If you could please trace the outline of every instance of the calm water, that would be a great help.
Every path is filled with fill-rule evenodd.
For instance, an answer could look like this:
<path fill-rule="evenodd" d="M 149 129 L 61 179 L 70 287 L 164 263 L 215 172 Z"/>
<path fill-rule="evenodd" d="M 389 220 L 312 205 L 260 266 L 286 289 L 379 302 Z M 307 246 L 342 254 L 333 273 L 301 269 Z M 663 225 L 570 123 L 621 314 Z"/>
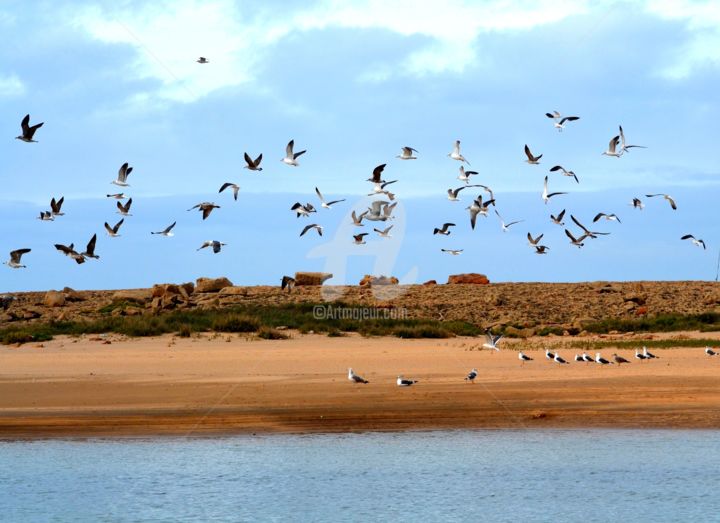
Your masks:
<path fill-rule="evenodd" d="M 77 441 L 0 442 L 0 521 L 378 521 L 398 520 L 439 521 L 720 521 L 720 431 L 455 431 L 425 433 L 240 437 L 209 439 L 104 439 Z"/>

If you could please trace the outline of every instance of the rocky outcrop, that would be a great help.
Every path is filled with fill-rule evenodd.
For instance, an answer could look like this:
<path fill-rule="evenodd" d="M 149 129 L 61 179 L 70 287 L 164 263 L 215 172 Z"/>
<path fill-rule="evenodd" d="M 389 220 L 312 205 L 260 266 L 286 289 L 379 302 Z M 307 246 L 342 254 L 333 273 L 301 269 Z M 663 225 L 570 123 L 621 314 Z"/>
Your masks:
<path fill-rule="evenodd" d="M 200 293 L 213 293 L 218 292 L 227 287 L 232 287 L 233 283 L 226 277 L 216 278 L 201 278 L 196 279 L 195 292 Z"/>
<path fill-rule="evenodd" d="M 152 297 L 152 289 L 133 289 L 129 290 L 119 290 L 114 292 L 112 296 L 112 302 L 120 302 L 124 301 L 143 305 L 151 301 Z"/>
<path fill-rule="evenodd" d="M 43 304 L 47 307 L 61 307 L 65 305 L 66 300 L 65 295 L 61 292 L 52 290 L 46 292 L 43 300 Z"/>
<path fill-rule="evenodd" d="M 316 272 L 295 272 L 295 286 L 319 286 L 329 279 L 333 277 L 332 273 Z"/>
<path fill-rule="evenodd" d="M 395 277 L 365 275 L 359 283 L 360 286 L 388 285 L 395 285 L 399 284 L 399 280 Z"/>
<path fill-rule="evenodd" d="M 465 274 L 449 275 L 447 284 L 469 284 L 486 285 L 490 283 L 486 275 L 481 274 L 477 273 L 467 273 Z"/>
<path fill-rule="evenodd" d="M 429 280 L 423 283 L 424 286 L 437 285 L 437 281 L 433 279 L 431 280 Z"/>

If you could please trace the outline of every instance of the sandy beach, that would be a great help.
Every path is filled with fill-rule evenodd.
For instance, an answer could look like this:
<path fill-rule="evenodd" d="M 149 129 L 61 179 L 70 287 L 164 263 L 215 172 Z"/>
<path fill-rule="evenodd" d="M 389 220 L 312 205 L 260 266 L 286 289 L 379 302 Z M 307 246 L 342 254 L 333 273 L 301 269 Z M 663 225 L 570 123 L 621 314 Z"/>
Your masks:
<path fill-rule="evenodd" d="M 599 427 L 720 428 L 720 358 L 705 357 L 702 348 L 652 349 L 660 358 L 654 361 L 608 366 L 577 364 L 561 366 L 544 360 L 544 347 L 563 338 L 536 338 L 521 341 L 535 360 L 521 367 L 511 339 L 502 352 L 480 351 L 478 339 L 412 340 L 350 336 L 337 338 L 294 333 L 289 340 L 271 341 L 224 335 L 181 338 L 170 336 L 134 339 L 121 336 L 60 338 L 44 343 L 0 348 L 0 438 L 30 437 L 144 435 L 166 434 L 196 436 L 219 433 L 310 432 L 468 428 Z M 371 382 L 367 385 L 352 384 L 345 378 L 349 366 Z M 416 386 L 401 389 L 394 384 L 397 374 L 419 380 Z M 462 379 L 473 366 L 480 372 L 474 385 Z M 567 348 L 562 354 L 569 360 L 575 355 Z M 632 352 L 626 349 L 618 352 L 630 359 Z M 602 353 L 609 358 L 614 350 L 605 348 Z"/>

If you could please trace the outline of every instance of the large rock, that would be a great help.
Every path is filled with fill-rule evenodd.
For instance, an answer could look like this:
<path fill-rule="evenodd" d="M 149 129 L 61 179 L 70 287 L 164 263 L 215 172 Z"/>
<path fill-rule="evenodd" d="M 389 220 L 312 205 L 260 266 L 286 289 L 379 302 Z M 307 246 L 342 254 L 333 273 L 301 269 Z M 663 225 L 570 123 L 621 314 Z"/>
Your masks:
<path fill-rule="evenodd" d="M 154 284 L 152 290 L 152 296 L 153 298 L 174 296 L 180 294 L 180 286 L 173 284 Z"/>
<path fill-rule="evenodd" d="M 316 272 L 295 272 L 295 286 L 318 286 L 322 285 L 325 281 L 333 277 L 332 273 Z"/>
<path fill-rule="evenodd" d="M 60 307 L 64 306 L 66 301 L 65 296 L 62 292 L 52 290 L 46 292 L 43 302 L 45 306 L 50 307 Z"/>
<path fill-rule="evenodd" d="M 249 293 L 247 287 L 231 286 L 230 287 L 226 287 L 220 290 L 219 293 L 220 296 L 245 296 Z"/>
<path fill-rule="evenodd" d="M 62 291 L 65 297 L 66 301 L 71 302 L 77 302 L 86 301 L 87 297 L 86 293 L 76 291 L 69 287 L 64 287 Z"/>
<path fill-rule="evenodd" d="M 475 273 L 467 273 L 465 274 L 449 275 L 447 284 L 475 284 L 486 285 L 490 283 L 486 275 Z"/>
<path fill-rule="evenodd" d="M 386 285 L 397 285 L 400 281 L 395 277 L 365 275 L 359 283 L 360 286 Z"/>
<path fill-rule="evenodd" d="M 141 304 L 145 304 L 152 299 L 152 289 L 133 289 L 129 290 L 117 290 L 112 296 L 112 302 L 121 302 L 123 301 Z"/>
<path fill-rule="evenodd" d="M 195 292 L 202 293 L 211 293 L 218 292 L 224 288 L 233 286 L 233 283 L 229 279 L 225 277 L 219 278 L 198 278 L 196 281 Z"/>

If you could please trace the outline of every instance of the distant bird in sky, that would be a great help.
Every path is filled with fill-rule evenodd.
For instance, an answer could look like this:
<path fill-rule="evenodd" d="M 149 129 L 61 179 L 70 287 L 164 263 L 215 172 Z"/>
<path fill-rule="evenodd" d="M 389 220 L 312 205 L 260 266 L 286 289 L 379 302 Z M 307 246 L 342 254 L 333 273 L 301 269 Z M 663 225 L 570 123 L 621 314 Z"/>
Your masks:
<path fill-rule="evenodd" d="M 556 216 L 551 214 L 550 217 L 552 222 L 557 225 L 564 226 L 564 222 L 563 221 L 566 210 L 564 209 Z"/>
<path fill-rule="evenodd" d="M 380 164 L 373 169 L 371 178 L 369 178 L 366 180 L 375 184 L 382 184 L 386 182 L 382 178 L 382 174 L 387 164 Z"/>
<path fill-rule="evenodd" d="M 704 250 L 706 249 L 706 245 L 703 239 L 696 239 L 693 235 L 689 234 L 687 234 L 683 236 L 682 235 L 681 240 L 685 240 L 690 239 L 694 245 L 700 247 L 701 245 Z"/>
<path fill-rule="evenodd" d="M 231 188 L 233 193 L 233 198 L 237 201 L 240 188 L 237 184 L 232 183 L 228 182 L 225 182 L 220 188 L 218 192 L 218 193 L 222 193 L 225 189 Z"/>
<path fill-rule="evenodd" d="M 617 221 L 618 223 L 622 223 L 618 216 L 615 214 L 608 214 L 600 212 L 593 219 L 593 223 L 597 222 L 599 219 L 604 218 L 609 221 Z"/>
<path fill-rule="evenodd" d="M 355 210 L 353 210 L 351 214 L 351 217 L 355 226 L 365 226 L 362 223 L 363 218 L 367 215 L 369 211 L 365 211 L 358 216 Z"/>
<path fill-rule="evenodd" d="M 215 209 L 221 207 L 211 202 L 203 202 L 193 206 L 186 211 L 191 211 L 197 209 L 202 212 L 202 219 L 205 220 L 211 213 Z"/>
<path fill-rule="evenodd" d="M 645 196 L 649 198 L 661 196 L 662 197 L 668 202 L 673 210 L 677 210 L 677 206 L 675 201 L 674 200 L 670 195 L 662 193 L 658 193 L 654 194 L 646 194 Z"/>
<path fill-rule="evenodd" d="M 283 290 L 287 289 L 288 293 L 292 292 L 293 287 L 294 288 L 296 281 L 293 277 L 288 276 L 284 275 L 281 281 L 281 290 Z"/>
<path fill-rule="evenodd" d="M 574 178 L 577 183 L 579 183 L 579 181 L 576 175 L 573 171 L 569 171 L 560 165 L 556 165 L 550 169 L 550 172 L 553 172 L 562 171 L 563 176 L 572 177 Z"/>
<path fill-rule="evenodd" d="M 117 213 L 122 215 L 125 216 L 131 216 L 129 213 L 133 200 L 131 197 L 124 205 L 119 201 L 116 204 L 116 205 L 118 209 Z"/>
<path fill-rule="evenodd" d="M 456 140 L 454 144 L 452 152 L 447 155 L 452 159 L 466 163 L 470 166 L 470 162 L 466 160 L 464 156 L 461 153 L 460 148 L 460 144 L 461 144 L 460 140 Z"/>
<path fill-rule="evenodd" d="M 314 229 L 316 230 L 319 236 L 322 236 L 323 228 L 323 227 L 317 224 L 309 224 L 303 229 L 299 236 L 301 237 L 306 234 L 309 230 Z"/>
<path fill-rule="evenodd" d="M 297 158 L 306 153 L 306 150 L 303 150 L 296 153 L 293 152 L 294 146 L 294 140 L 290 140 L 286 147 L 286 156 L 280 160 L 285 164 L 291 166 L 298 166 Z M 259 160 L 258 163 L 259 166 Z"/>
<path fill-rule="evenodd" d="M 512 225 L 520 223 L 524 221 L 525 220 L 518 220 L 510 222 L 506 224 L 505 222 L 497 210 L 495 210 L 495 213 L 499 219 L 501 223 L 501 228 L 503 232 L 507 232 Z"/>
<path fill-rule="evenodd" d="M 440 234 L 445 236 L 450 235 L 452 231 L 449 230 L 450 227 L 454 227 L 456 225 L 453 223 L 444 223 L 441 228 L 434 228 L 433 234 L 435 235 Z"/>
<path fill-rule="evenodd" d="M 587 234 L 584 234 L 578 238 L 575 238 L 571 232 L 567 229 L 565 229 L 565 233 L 570 240 L 571 244 L 580 248 L 584 246 L 584 242 L 583 244 L 584 239 L 588 237 Z"/>
<path fill-rule="evenodd" d="M 29 125 L 30 116 L 28 113 L 21 122 L 21 126 L 22 134 L 15 138 L 28 143 L 36 143 L 37 141 L 33 139 L 36 132 L 39 128 L 43 126 L 44 122 L 39 123 L 32 126 Z"/>
<path fill-rule="evenodd" d="M 500 350 L 497 344 L 502 339 L 503 335 L 494 335 L 488 330 L 485 334 L 485 342 L 483 343 L 482 348 L 498 351 Z"/>
<path fill-rule="evenodd" d="M 81 254 L 74 250 L 74 244 L 70 244 L 70 246 L 66 246 L 62 244 L 54 244 L 56 249 L 72 259 L 78 264 L 81 264 L 85 262 L 85 258 Z"/>
<path fill-rule="evenodd" d="M 85 251 L 80 254 L 86 258 L 99 259 L 99 256 L 95 254 L 96 243 L 98 235 L 94 234 L 87 244 Z"/>
<path fill-rule="evenodd" d="M 489 210 L 489 206 L 494 204 L 494 200 L 489 200 L 483 203 L 481 195 L 477 197 L 471 205 L 465 208 L 469 211 L 470 217 L 471 228 L 474 230 L 476 223 L 477 216 L 480 215 L 486 217 Z"/>
<path fill-rule="evenodd" d="M 547 246 L 543 245 L 539 245 L 535 246 L 535 254 L 541 255 L 547 254 L 546 250 L 547 251 L 551 249 Z"/>
<path fill-rule="evenodd" d="M 442 247 L 441 252 L 444 252 L 454 256 L 460 255 L 463 251 L 463 249 L 447 249 L 443 248 Z"/>
<path fill-rule="evenodd" d="M 128 197 L 123 194 L 125 193 L 117 193 L 115 194 L 107 194 L 106 196 L 107 198 L 111 198 L 119 200 L 122 200 L 127 198 Z"/>
<path fill-rule="evenodd" d="M 418 381 L 416 380 L 404 379 L 401 374 L 397 376 L 397 380 L 396 382 L 398 386 L 402 387 L 406 387 L 411 386 L 417 383 Z"/>
<path fill-rule="evenodd" d="M 642 201 L 638 198 L 633 198 L 631 204 L 635 209 L 642 210 L 644 209 L 644 205 Z"/>
<path fill-rule="evenodd" d="M 397 182 L 399 180 L 392 180 L 390 181 L 382 181 L 378 183 L 373 182 L 374 185 L 372 193 L 368 194 L 368 196 L 372 196 L 382 194 L 388 195 L 393 200 L 395 195 L 384 189 L 389 185 Z"/>
<path fill-rule="evenodd" d="M 129 184 L 127 182 L 127 178 L 132 172 L 133 168 L 129 166 L 128 162 L 124 162 L 126 163 L 122 164 L 118 172 L 117 178 L 110 183 L 123 187 L 129 187 Z"/>
<path fill-rule="evenodd" d="M 321 202 L 321 207 L 325 208 L 326 209 L 331 209 L 332 205 L 345 201 L 346 201 L 346 199 L 342 199 L 330 201 L 331 202 L 326 202 L 323 196 L 319 190 L 318 187 L 315 187 L 315 191 L 317 195 Z"/>
<path fill-rule="evenodd" d="M 451 188 L 447 190 L 448 198 L 448 200 L 453 201 L 459 201 L 459 197 L 458 196 L 460 192 L 461 191 L 467 188 L 474 187 L 479 187 L 476 185 L 465 185 L 467 186 L 463 186 L 456 189 L 451 189 Z"/>
<path fill-rule="evenodd" d="M 546 116 L 554 120 L 553 124 L 556 129 L 561 133 L 567 123 L 568 122 L 576 121 L 580 118 L 576 116 L 572 116 L 562 117 L 558 111 L 554 111 L 551 113 L 546 113 Z"/>
<path fill-rule="evenodd" d="M 212 247 L 212 251 L 216 254 L 220 252 L 223 246 L 228 244 L 215 240 L 208 240 L 203 242 L 203 244 L 196 250 L 198 251 L 208 247 Z"/>
<path fill-rule="evenodd" d="M 387 201 L 381 200 L 374 201 L 368 209 L 365 219 L 371 221 L 385 221 L 391 218 L 391 213 L 397 204 L 397 202 L 391 204 Z"/>
<path fill-rule="evenodd" d="M 592 231 L 588 229 L 576 218 L 571 213 L 571 218 L 574 223 L 583 230 L 586 236 L 592 239 L 596 239 L 598 235 L 607 235 L 611 234 L 607 232 Z"/>
<path fill-rule="evenodd" d="M 620 153 L 629 152 L 630 147 L 631 148 L 646 148 L 648 147 L 637 145 L 627 145 L 626 142 L 625 137 L 622 126 L 619 126 L 620 148 Z"/>
<path fill-rule="evenodd" d="M 380 230 L 376 228 L 373 229 L 380 237 L 385 238 L 391 238 L 390 231 L 394 226 L 395 225 L 391 225 L 386 228 L 382 230 Z"/>
<path fill-rule="evenodd" d="M 539 245 L 540 240 L 543 238 L 544 234 L 541 234 L 535 238 L 534 239 L 529 231 L 527 234 L 528 243 L 529 245 L 534 247 Z"/>
<path fill-rule="evenodd" d="M 369 234 L 370 233 L 359 233 L 361 234 L 353 235 L 354 242 L 357 246 L 358 245 L 366 244 L 366 242 L 363 238 Z"/>
<path fill-rule="evenodd" d="M 27 248 L 20 249 L 14 250 L 9 253 L 10 257 L 8 261 L 4 262 L 3 263 L 11 268 L 26 268 L 26 266 L 21 264 L 21 259 L 24 254 L 31 252 L 31 249 Z"/>
<path fill-rule="evenodd" d="M 244 159 L 246 163 L 244 167 L 252 171 L 261 171 L 264 169 L 260 165 L 262 158 L 262 153 L 254 160 L 249 156 L 246 151 L 244 154 Z"/>
<path fill-rule="evenodd" d="M 196 61 L 197 63 L 202 64 L 206 64 L 210 63 L 208 59 L 205 57 L 200 56 Z"/>
<path fill-rule="evenodd" d="M 609 143 L 608 148 L 602 155 L 610 156 L 620 158 L 618 157 L 622 156 L 623 151 L 621 149 L 619 152 L 616 150 L 618 145 L 620 141 L 620 136 L 618 135 L 612 138 Z"/>
<path fill-rule="evenodd" d="M 317 211 L 311 203 L 301 204 L 300 202 L 296 202 L 291 208 L 290 210 L 295 212 L 298 218 L 302 216 L 307 218 L 312 213 L 316 213 Z"/>
<path fill-rule="evenodd" d="M 54 217 L 51 211 L 40 211 L 40 213 L 38 219 L 42 221 L 54 221 Z"/>
<path fill-rule="evenodd" d="M 370 382 L 369 381 L 358 375 L 354 372 L 352 368 L 348 368 L 348 380 L 352 381 L 354 383 L 367 384 Z"/>
<path fill-rule="evenodd" d="M 524 151 L 528 159 L 525 161 L 530 164 L 536 165 L 540 163 L 539 161 L 542 157 L 544 155 L 540 154 L 539 156 L 534 156 L 531 151 L 528 145 L 526 144 L 525 143 L 524 150 Z"/>
<path fill-rule="evenodd" d="M 158 235 L 167 237 L 171 237 L 175 235 L 172 231 L 176 224 L 176 222 L 173 222 L 173 223 L 161 231 L 151 232 L 152 235 Z"/>
<path fill-rule="evenodd" d="M 407 146 L 403 146 L 401 154 L 396 156 L 396 158 L 398 158 L 402 160 L 412 160 L 417 159 L 417 156 L 414 156 L 413 153 L 417 153 L 419 152 L 415 149 L 411 147 Z"/>
<path fill-rule="evenodd" d="M 478 374 L 477 369 L 473 368 L 464 379 L 466 380 L 464 381 L 469 381 L 470 383 L 474 383 L 474 380 L 477 378 Z"/>
<path fill-rule="evenodd" d="M 107 222 L 104 223 L 104 226 L 107 232 L 110 237 L 117 237 L 121 235 L 119 234 L 118 233 L 120 228 L 124 222 L 124 218 L 123 218 L 118 222 L 112 227 L 111 228 Z"/>
<path fill-rule="evenodd" d="M 464 165 L 461 165 L 459 169 L 460 174 L 458 175 L 457 179 L 464 182 L 468 184 L 470 180 L 470 177 L 474 175 L 478 175 L 478 171 L 466 171 L 464 167 Z"/>
<path fill-rule="evenodd" d="M 61 210 L 62 206 L 64 202 L 64 197 L 61 197 L 60 199 L 56 201 L 55 198 L 52 198 L 50 204 L 52 216 L 63 216 L 64 214 Z"/>
<path fill-rule="evenodd" d="M 562 195 L 567 194 L 567 192 L 558 192 L 548 193 L 548 176 L 545 176 L 544 181 L 544 188 L 541 196 L 545 204 L 547 204 L 553 196 Z"/>

